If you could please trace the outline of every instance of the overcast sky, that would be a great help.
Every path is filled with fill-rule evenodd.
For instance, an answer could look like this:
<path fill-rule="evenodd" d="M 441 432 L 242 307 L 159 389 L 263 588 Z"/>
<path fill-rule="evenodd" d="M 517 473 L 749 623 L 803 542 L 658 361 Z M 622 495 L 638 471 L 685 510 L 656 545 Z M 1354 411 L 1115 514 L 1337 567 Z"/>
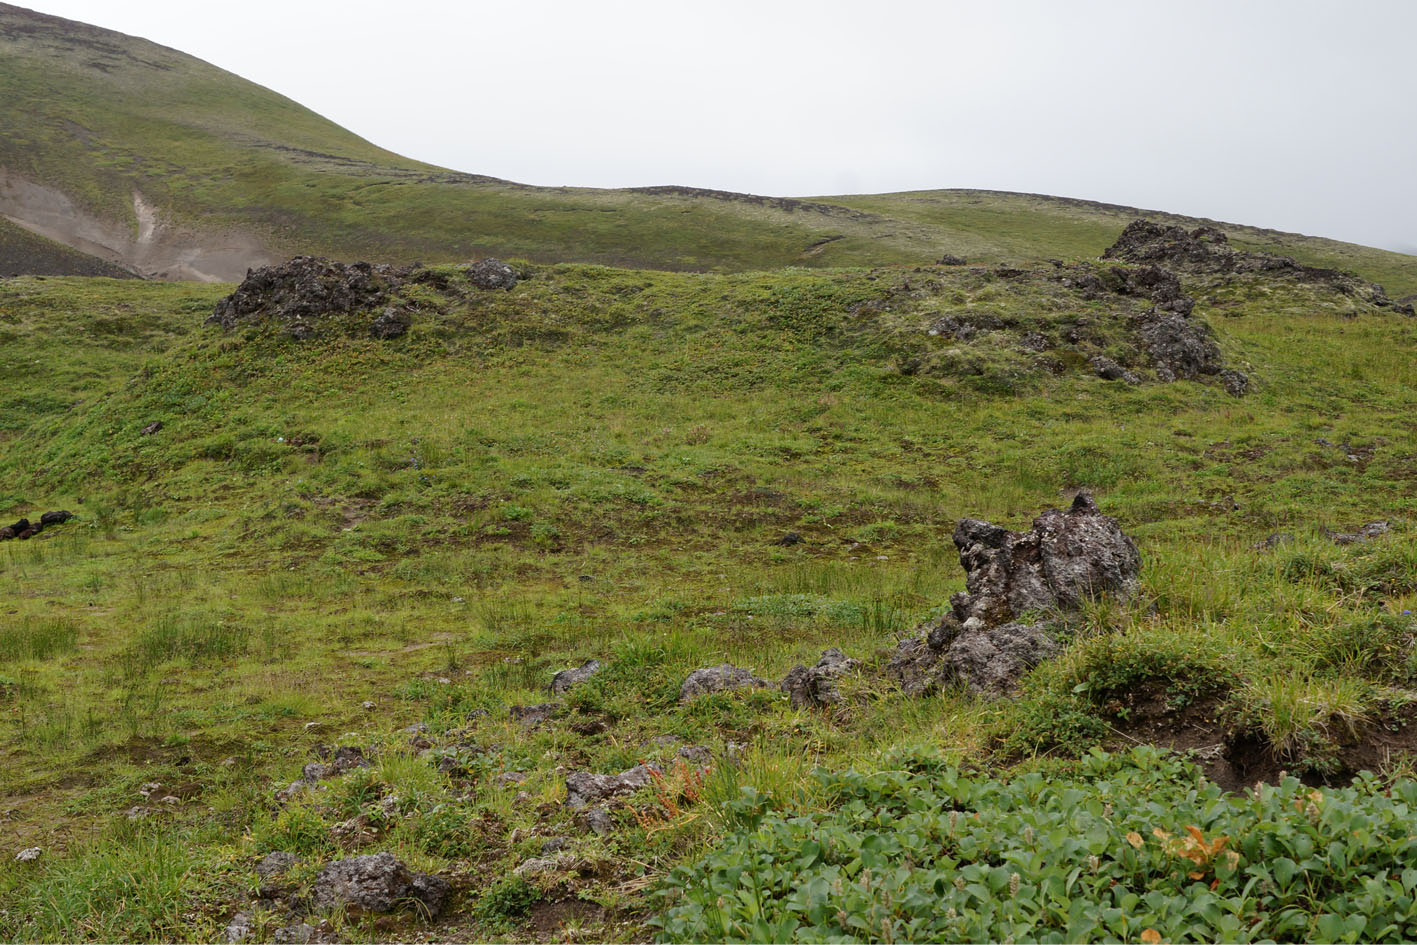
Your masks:
<path fill-rule="evenodd" d="M 608 187 L 670 183 L 787 196 L 971 187 L 1080 197 L 1320 235 L 1417 253 L 1417 1 L 1251 2 L 1244 0 L 1030 0 L 675 3 L 671 0 L 486 2 L 257 0 L 225 5 L 172 0 L 19 0 L 39 10 L 134 34 L 180 49 L 289 96 L 385 148 L 442 166 L 535 184 Z"/>

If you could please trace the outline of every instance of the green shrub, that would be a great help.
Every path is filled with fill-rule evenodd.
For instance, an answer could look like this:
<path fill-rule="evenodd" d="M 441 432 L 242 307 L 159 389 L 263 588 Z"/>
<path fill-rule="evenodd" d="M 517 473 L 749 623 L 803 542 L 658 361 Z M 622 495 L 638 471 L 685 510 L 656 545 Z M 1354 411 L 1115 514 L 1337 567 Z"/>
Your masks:
<path fill-rule="evenodd" d="M 947 767 L 924 773 L 893 771 L 817 775 L 832 805 L 826 810 L 795 818 L 758 809 L 708 858 L 669 873 L 655 894 L 663 912 L 654 921 L 662 941 L 1036 941 L 1411 941 L 1417 932 L 1417 841 L 1409 827 L 1417 811 L 1417 782 L 1402 781 L 1385 790 L 1370 778 L 1325 795 L 1290 778 L 1257 794 L 1225 795 L 1187 763 L 1147 748 L 1127 756 L 1089 755 L 1071 778 L 1046 778 L 1036 771 L 1005 782 Z"/>

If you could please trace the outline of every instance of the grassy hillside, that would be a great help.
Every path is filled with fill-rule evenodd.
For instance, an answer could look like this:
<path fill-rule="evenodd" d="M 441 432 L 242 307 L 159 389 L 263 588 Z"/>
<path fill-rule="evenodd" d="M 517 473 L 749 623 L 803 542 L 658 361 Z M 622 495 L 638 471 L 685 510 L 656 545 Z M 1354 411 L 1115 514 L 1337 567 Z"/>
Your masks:
<path fill-rule="evenodd" d="M 282 96 L 181 53 L 132 37 L 0 4 L 0 125 L 0 210 L 18 218 L 47 219 L 66 242 L 89 238 L 151 275 L 178 272 L 194 244 L 209 250 L 193 272 L 238 279 L 248 265 L 302 252 L 397 262 L 445 262 L 489 255 L 693 271 L 933 262 L 947 252 L 984 264 L 1095 256 L 1135 211 L 1079 201 L 971 191 L 791 200 L 672 187 L 608 190 L 532 187 L 434 167 L 380 149 Z M 1238 238 L 1322 264 L 1354 269 L 1400 296 L 1417 291 L 1417 258 L 1288 234 L 1227 227 Z M 135 195 L 156 210 L 159 228 L 146 245 Z M 65 199 L 74 206 L 52 218 L 44 215 Z"/>
<path fill-rule="evenodd" d="M 305 342 L 270 323 L 223 331 L 199 322 L 230 286 L 21 279 L 0 283 L 6 371 L 4 498 L 10 516 L 68 507 L 80 518 L 29 540 L 0 543 L 0 567 L 14 591 L 0 649 L 0 834 L 5 854 L 37 845 L 41 859 L 0 872 L 0 937 L 17 940 L 214 940 L 258 885 L 253 866 L 274 850 L 303 858 L 288 882 L 302 892 L 325 860 L 384 849 L 455 884 L 441 918 L 330 918 L 346 940 L 900 937 L 940 863 L 944 825 L 886 831 L 924 791 L 911 770 L 1015 837 L 1054 832 L 1050 801 L 1028 776 L 1110 793 L 1124 819 L 1104 823 L 1101 801 L 1071 855 L 1079 865 L 1151 828 L 1235 835 L 1242 862 L 1216 861 L 1216 883 L 1234 881 L 1234 925 L 1153 922 L 1171 938 L 1326 938 L 1353 915 L 1281 884 L 1262 839 L 1311 828 L 1299 782 L 1343 784 L 1360 766 L 1379 778 L 1348 793 L 1325 790 L 1325 817 L 1389 817 L 1372 808 L 1409 773 L 1417 661 L 1417 322 L 1318 286 L 1248 277 L 1187 283 L 1231 364 L 1245 368 L 1254 391 L 1242 400 L 1213 384 L 1104 381 L 1084 368 L 1089 350 L 1128 358 L 1123 296 L 1086 299 L 1045 268 L 1023 272 L 932 266 L 739 274 L 524 265 L 524 280 L 509 292 L 476 290 L 455 267 L 405 286 L 394 303 L 412 314 L 404 337 L 379 341 L 368 328 L 383 306 L 328 319 Z M 962 587 L 949 534 L 961 516 L 1016 526 L 1088 487 L 1136 540 L 1144 557 L 1143 596 L 1074 618 L 1066 654 L 1028 678 L 1016 699 L 902 695 L 884 670 L 894 644 Z M 775 688 L 677 700 L 692 669 L 728 661 L 774 680 L 836 645 L 865 664 L 845 703 L 795 711 Z M 1050 875 L 1021 848 L 1009 872 L 974 845 L 949 855 L 997 893 L 1021 882 L 1020 904 L 988 936 L 1137 937 L 1141 929 L 1073 898 L 1093 927 L 1022 909 Z M 604 838 L 563 805 L 569 771 L 619 772 L 646 758 L 664 765 L 666 778 L 612 811 L 616 830 Z M 1158 840 L 1131 862 L 1108 854 L 1088 897 L 1113 887 L 1201 903 Z M 1138 741 L 1200 748 L 1206 771 L 1280 786 L 1251 807 L 1155 756 L 1077 761 L 1093 747 L 1126 749 Z M 272 798 L 323 745 L 354 744 L 374 763 L 282 806 Z M 541 704 L 552 673 L 595 657 L 607 667 L 538 726 L 516 720 L 511 706 Z M 884 830 L 856 860 L 801 860 L 800 832 L 850 842 L 858 800 Z M 990 315 L 1011 327 L 961 339 L 928 334 L 942 314 Z M 870 928 L 836 929 L 835 881 L 851 883 Z M 1323 531 L 1389 518 L 1394 530 L 1369 542 L 1339 547 Z M 1015 346 L 1019 331 L 1054 338 L 1047 365 Z M 764 851 L 760 872 L 724 874 L 733 849 Z M 681 745 L 712 751 L 711 773 L 674 759 Z M 1374 826 L 1370 864 L 1401 853 Z M 254 914 L 266 937 L 288 920 L 272 908 Z M 544 873 L 512 873 L 529 859 L 553 857 Z M 1279 531 L 1294 538 L 1267 551 L 1253 543 Z"/>

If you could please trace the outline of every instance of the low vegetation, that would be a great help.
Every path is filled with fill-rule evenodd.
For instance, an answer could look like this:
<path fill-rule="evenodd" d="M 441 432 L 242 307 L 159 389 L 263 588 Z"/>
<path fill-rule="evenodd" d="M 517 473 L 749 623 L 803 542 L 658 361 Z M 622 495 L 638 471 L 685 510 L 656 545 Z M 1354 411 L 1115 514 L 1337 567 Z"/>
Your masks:
<path fill-rule="evenodd" d="M 328 860 L 383 850 L 454 885 L 442 914 L 311 915 L 303 921 L 341 939 L 946 939 L 1341 940 L 1413 938 L 1410 821 L 1417 597 L 1415 319 L 1301 282 L 1190 279 L 1185 287 L 1251 391 L 1239 399 L 1212 381 L 1158 381 L 1130 335 L 1127 297 L 1086 298 L 1058 282 L 1052 265 L 1013 273 L 957 266 L 697 274 L 522 263 L 511 291 L 475 290 L 455 266 L 403 286 L 391 302 L 410 316 L 401 338 L 372 338 L 373 309 L 326 320 L 304 341 L 265 321 L 225 332 L 202 321 L 231 287 L 66 279 L 0 281 L 1 490 L 12 518 L 63 507 L 79 516 L 30 540 L 0 542 L 10 613 L 0 632 L 0 938 L 16 940 L 215 940 L 240 911 L 264 939 L 291 921 L 253 868 L 272 851 L 299 857 L 280 889 L 303 896 Z M 902 695 L 885 670 L 894 646 L 963 586 L 950 533 L 964 515 L 1016 528 L 1085 487 L 1142 549 L 1142 593 L 1126 604 L 1100 599 L 1067 619 L 1063 655 L 1032 672 L 1013 699 Z M 728 661 L 773 682 L 832 646 L 863 663 L 833 707 L 796 709 L 774 686 L 678 699 L 690 671 Z M 564 804 L 568 773 L 617 774 L 645 761 L 658 766 L 646 787 L 610 802 L 604 836 Z M 276 800 L 323 747 L 359 746 L 367 763 Z M 605 668 L 565 694 L 547 695 L 552 673 L 597 658 Z M 1087 367 L 1094 350 L 1136 368 L 1139 384 L 1104 380 Z M 980 331 L 930 335 L 939 318 L 964 314 Z M 1379 520 L 1389 528 L 1344 545 L 1333 540 Z M 509 709 L 559 701 L 539 722 Z M 1036 332 L 1052 347 L 1025 353 L 1014 340 Z"/>

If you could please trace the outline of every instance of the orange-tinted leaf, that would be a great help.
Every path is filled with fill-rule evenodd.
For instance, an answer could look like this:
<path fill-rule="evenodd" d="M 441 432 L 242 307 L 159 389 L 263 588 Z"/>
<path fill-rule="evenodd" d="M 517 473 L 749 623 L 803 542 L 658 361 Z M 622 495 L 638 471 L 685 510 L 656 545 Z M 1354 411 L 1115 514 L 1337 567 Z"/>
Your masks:
<path fill-rule="evenodd" d="M 1147 928 L 1140 934 L 1140 940 L 1147 945 L 1158 945 L 1161 941 L 1161 936 L 1159 932 L 1152 928 Z"/>
<path fill-rule="evenodd" d="M 1144 844 L 1144 840 L 1137 832 L 1133 831 L 1126 834 L 1126 840 L 1134 849 L 1141 849 Z"/>

